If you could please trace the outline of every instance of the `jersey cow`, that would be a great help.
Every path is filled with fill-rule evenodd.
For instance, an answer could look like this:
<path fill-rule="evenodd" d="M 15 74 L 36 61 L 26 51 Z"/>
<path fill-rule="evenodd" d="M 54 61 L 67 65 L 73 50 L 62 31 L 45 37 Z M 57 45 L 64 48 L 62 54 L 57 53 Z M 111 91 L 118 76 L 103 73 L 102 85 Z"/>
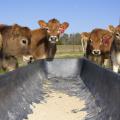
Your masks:
<path fill-rule="evenodd" d="M 110 52 L 113 40 L 113 36 L 108 30 L 100 29 L 93 29 L 95 30 L 91 30 L 93 31 L 89 33 L 84 32 L 86 33 L 82 33 L 82 37 L 81 35 L 82 38 L 86 43 L 87 44 L 85 50 L 86 48 L 86 51 L 85 56 L 92 61 L 93 61 L 98 64 L 101 65 L 103 65 L 106 59 L 108 59 L 110 64 L 111 64 Z"/>
<path fill-rule="evenodd" d="M 2 69 L 10 71 L 16 69 L 18 66 L 18 58 L 23 56 L 24 55 L 30 54 L 29 53 L 29 47 L 31 40 L 31 32 L 29 28 L 20 26 L 16 24 L 11 26 L 4 25 L 0 25 L 0 66 Z"/>
<path fill-rule="evenodd" d="M 86 53 L 87 43 L 89 39 L 88 35 L 89 37 L 89 33 L 85 32 L 84 32 L 80 34 L 81 42 L 83 53 L 85 57 L 86 55 Z"/>
<path fill-rule="evenodd" d="M 116 27 L 115 27 L 111 25 L 110 24 L 108 28 L 109 30 L 113 35 L 114 37 L 113 45 L 112 43 L 111 55 L 113 66 L 113 71 L 117 73 L 118 73 L 120 65 L 120 25 L 119 25 Z"/>
<path fill-rule="evenodd" d="M 44 21 L 43 20 L 39 20 L 38 23 L 39 24 L 41 28 L 34 30 L 32 30 L 31 48 L 31 50 L 30 48 L 31 54 L 35 60 L 38 59 L 45 59 L 47 58 L 52 60 L 54 57 L 57 49 L 56 47 L 56 43 L 59 39 L 60 35 L 68 28 L 69 24 L 66 22 L 62 23 L 62 24 L 56 19 L 52 19 L 47 22 L 49 23 L 47 23 Z M 29 58 L 28 56 L 27 61 Z M 30 60 L 32 59 L 31 57 Z"/>

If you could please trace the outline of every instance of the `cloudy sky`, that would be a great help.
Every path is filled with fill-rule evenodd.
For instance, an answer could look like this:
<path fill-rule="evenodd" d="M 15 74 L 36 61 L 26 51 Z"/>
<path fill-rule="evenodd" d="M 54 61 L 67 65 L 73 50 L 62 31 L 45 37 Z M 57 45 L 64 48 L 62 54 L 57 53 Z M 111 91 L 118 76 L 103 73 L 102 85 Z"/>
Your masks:
<path fill-rule="evenodd" d="M 0 23 L 8 24 L 12 24 L 17 23 L 21 25 L 31 27 L 29 28 L 34 29 L 39 28 L 39 24 L 38 26 L 37 21 L 42 19 L 43 20 L 47 21 L 52 18 L 56 18 L 62 22 L 66 21 L 70 23 L 70 25 L 69 29 L 65 32 L 70 33 L 81 32 L 86 31 L 90 31 L 94 28 L 96 27 L 99 28 L 107 28 L 108 25 L 111 24 L 115 26 L 119 24 L 120 14 L 120 0 L 0 0 Z"/>

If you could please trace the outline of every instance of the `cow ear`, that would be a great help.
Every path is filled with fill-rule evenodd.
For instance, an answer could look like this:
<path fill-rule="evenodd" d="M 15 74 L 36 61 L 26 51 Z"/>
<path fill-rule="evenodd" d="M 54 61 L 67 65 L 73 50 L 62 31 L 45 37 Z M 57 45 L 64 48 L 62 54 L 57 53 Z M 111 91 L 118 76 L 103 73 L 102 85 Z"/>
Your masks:
<path fill-rule="evenodd" d="M 65 30 L 69 27 L 69 23 L 65 22 L 61 24 L 59 28 L 60 33 L 64 33 Z"/>
<path fill-rule="evenodd" d="M 108 27 L 108 31 L 112 32 L 113 34 L 115 31 L 115 27 L 113 25 L 109 25 Z"/>
<path fill-rule="evenodd" d="M 65 30 L 69 27 L 69 23 L 65 22 L 61 24 L 60 27 L 61 28 L 64 30 Z"/>
<path fill-rule="evenodd" d="M 47 28 L 47 23 L 45 21 L 41 20 L 39 20 L 38 23 L 40 26 L 40 27 L 45 28 Z"/>
<path fill-rule="evenodd" d="M 69 27 L 69 23 L 65 22 L 63 23 L 62 23 L 60 27 L 64 29 L 65 30 Z"/>
<path fill-rule="evenodd" d="M 86 32 L 84 32 L 80 34 L 81 39 L 88 41 L 90 37 L 90 33 Z"/>
<path fill-rule="evenodd" d="M 0 33 L 4 28 L 8 27 L 6 25 L 2 24 L 0 24 Z"/>
<path fill-rule="evenodd" d="M 0 51 L 2 49 L 3 39 L 2 38 L 2 34 L 0 32 Z"/>

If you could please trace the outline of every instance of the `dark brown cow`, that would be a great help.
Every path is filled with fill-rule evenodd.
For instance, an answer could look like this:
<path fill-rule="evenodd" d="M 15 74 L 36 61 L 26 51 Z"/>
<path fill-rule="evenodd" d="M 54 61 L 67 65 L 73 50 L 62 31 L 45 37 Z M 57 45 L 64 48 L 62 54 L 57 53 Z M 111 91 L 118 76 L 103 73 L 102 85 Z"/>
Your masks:
<path fill-rule="evenodd" d="M 56 19 L 52 19 L 48 21 L 50 22 L 46 23 L 46 22 L 42 20 L 38 21 L 38 22 L 41 27 L 42 28 L 37 29 L 32 31 L 31 47 L 31 55 L 32 55 L 34 59 L 43 59 L 48 58 L 53 59 L 55 55 L 56 51 L 56 42 L 58 41 L 61 34 L 65 32 L 64 31 L 68 28 L 69 24 L 66 22 L 62 23 L 62 24 Z"/>
<path fill-rule="evenodd" d="M 118 73 L 120 66 L 120 25 L 119 25 L 116 27 L 115 27 L 111 25 L 109 25 L 109 31 L 113 34 L 114 38 L 114 40 L 112 46 L 111 55 L 113 66 L 113 71 L 117 73 Z"/>
<path fill-rule="evenodd" d="M 18 64 L 17 58 L 20 57 L 24 56 L 22 55 L 27 55 L 29 52 L 29 47 L 31 40 L 31 33 L 30 29 L 26 27 L 22 27 L 16 24 L 12 26 L 2 25 L 0 25 L 0 53 L 1 67 L 6 70 L 10 70 L 9 71 L 14 69 L 17 68 Z"/>
<path fill-rule="evenodd" d="M 98 64 L 102 65 L 105 61 L 105 59 L 108 59 L 111 64 L 110 52 L 113 40 L 113 36 L 108 30 L 100 29 L 95 29 L 90 33 L 86 33 L 84 34 L 83 32 L 82 36 L 83 40 L 85 37 L 87 42 L 86 53 L 86 57 L 91 60 L 97 63 Z"/>

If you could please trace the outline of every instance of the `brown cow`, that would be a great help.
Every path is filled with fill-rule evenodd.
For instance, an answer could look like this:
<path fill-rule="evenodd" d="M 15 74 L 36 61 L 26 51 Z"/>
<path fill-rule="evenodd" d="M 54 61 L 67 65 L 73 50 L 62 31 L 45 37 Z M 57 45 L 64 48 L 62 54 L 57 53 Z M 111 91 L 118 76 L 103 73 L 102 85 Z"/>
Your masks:
<path fill-rule="evenodd" d="M 120 66 L 120 25 L 119 25 L 116 27 L 115 27 L 111 25 L 109 25 L 108 30 L 113 34 L 114 38 L 114 40 L 112 46 L 111 55 L 113 66 L 113 71 L 117 73 L 118 73 Z"/>
<path fill-rule="evenodd" d="M 98 64 L 102 65 L 105 61 L 105 59 L 108 59 L 109 61 L 109 63 L 111 63 L 110 52 L 113 40 L 113 36 L 108 30 L 100 29 L 95 29 L 90 33 L 88 33 L 82 34 L 84 40 L 84 36 L 85 37 L 87 42 L 86 53 L 86 57 L 91 60 L 97 63 Z"/>
<path fill-rule="evenodd" d="M 86 53 L 87 43 L 89 39 L 89 33 L 85 32 L 81 33 L 80 35 L 82 48 L 84 55 L 85 57 Z"/>
<path fill-rule="evenodd" d="M 14 69 L 18 67 L 18 57 L 22 57 L 23 55 L 27 55 L 29 52 L 29 47 L 31 40 L 31 32 L 29 28 L 20 26 L 16 24 L 12 26 L 2 25 L 0 25 L 0 52 L 1 68 L 2 68 L 9 71 Z"/>
<path fill-rule="evenodd" d="M 46 22 L 42 20 L 38 21 L 38 24 L 42 27 L 38 29 L 32 31 L 31 47 L 31 55 L 32 55 L 34 59 L 43 59 L 48 58 L 53 59 L 55 55 L 56 51 L 56 43 L 59 39 L 60 35 L 68 28 L 69 24 L 66 22 L 62 23 L 62 24 L 56 19 L 51 19 L 47 24 Z"/>

